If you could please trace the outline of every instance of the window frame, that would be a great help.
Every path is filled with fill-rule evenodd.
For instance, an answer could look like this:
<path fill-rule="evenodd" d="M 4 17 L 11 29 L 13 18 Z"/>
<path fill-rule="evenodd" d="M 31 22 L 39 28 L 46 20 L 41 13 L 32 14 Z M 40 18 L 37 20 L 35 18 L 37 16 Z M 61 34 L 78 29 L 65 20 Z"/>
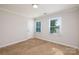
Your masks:
<path fill-rule="evenodd" d="M 52 17 L 50 18 L 49 19 L 49 33 L 53 34 L 60 33 L 61 33 L 61 19 L 63 18 L 59 17 Z M 51 27 L 52 27 L 50 23 L 51 23 L 51 20 L 54 20 L 57 19 L 57 22 L 60 24 L 56 24 L 60 27 L 59 28 L 58 32 L 54 33 L 51 33 Z"/>
<path fill-rule="evenodd" d="M 37 19 L 35 19 L 35 32 L 40 33 L 41 32 L 41 21 L 39 19 L 37 20 Z M 38 26 L 36 24 L 37 22 L 40 22 L 40 25 Z M 39 27 L 40 28 L 40 30 L 38 31 L 36 30 Z M 40 26 L 40 27 L 39 26 Z"/>

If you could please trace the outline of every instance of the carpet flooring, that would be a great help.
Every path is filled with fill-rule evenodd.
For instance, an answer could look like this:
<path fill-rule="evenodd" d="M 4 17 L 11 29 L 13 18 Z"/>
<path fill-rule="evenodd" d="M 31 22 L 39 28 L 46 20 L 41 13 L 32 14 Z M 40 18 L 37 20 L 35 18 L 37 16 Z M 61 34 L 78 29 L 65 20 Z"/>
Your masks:
<path fill-rule="evenodd" d="M 79 50 L 77 49 L 66 46 L 54 43 L 46 41 L 40 39 L 34 38 L 27 40 L 16 44 L 12 45 L 2 48 L 0 48 L 0 55 L 79 55 Z"/>

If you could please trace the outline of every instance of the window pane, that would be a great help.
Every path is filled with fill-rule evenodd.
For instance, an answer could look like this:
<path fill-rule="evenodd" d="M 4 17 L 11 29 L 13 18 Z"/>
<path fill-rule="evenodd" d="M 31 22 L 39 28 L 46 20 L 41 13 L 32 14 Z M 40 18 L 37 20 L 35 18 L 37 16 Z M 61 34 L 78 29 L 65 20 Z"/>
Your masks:
<path fill-rule="evenodd" d="M 50 26 L 56 26 L 56 21 L 58 20 L 51 20 L 50 22 Z"/>
<path fill-rule="evenodd" d="M 56 33 L 56 28 L 54 27 L 50 27 L 50 33 Z"/>
<path fill-rule="evenodd" d="M 36 32 L 41 32 L 41 22 L 36 22 Z"/>
<path fill-rule="evenodd" d="M 51 26 L 50 29 L 50 33 L 55 33 L 59 32 L 59 26 Z"/>
<path fill-rule="evenodd" d="M 58 19 L 51 19 L 50 22 L 50 33 L 58 33 L 60 29 L 60 26 L 58 21 L 60 20 Z"/>

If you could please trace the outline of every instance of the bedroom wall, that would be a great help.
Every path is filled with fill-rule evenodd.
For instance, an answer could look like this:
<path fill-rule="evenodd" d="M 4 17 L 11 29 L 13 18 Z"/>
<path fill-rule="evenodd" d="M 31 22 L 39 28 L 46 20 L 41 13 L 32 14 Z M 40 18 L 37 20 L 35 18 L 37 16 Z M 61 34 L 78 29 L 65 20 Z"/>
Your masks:
<path fill-rule="evenodd" d="M 38 17 L 39 20 L 40 18 L 42 25 L 42 32 L 38 33 L 36 31 L 34 36 L 37 38 L 43 39 L 49 41 L 61 44 L 73 47 L 78 48 L 79 48 L 79 8 L 73 8 L 69 9 L 55 13 L 53 13 L 51 14 Z M 54 17 L 62 17 L 61 22 L 62 20 L 61 31 L 61 32 L 57 34 L 53 34 L 49 33 L 49 18 L 53 18 Z"/>
<path fill-rule="evenodd" d="M 33 19 L 24 17 L 16 14 L 14 14 L 10 12 L 8 12 L 4 10 L 0 10 L 0 47 L 2 47 L 13 44 L 19 42 L 24 41 L 22 40 L 26 40 L 33 37 Z"/>

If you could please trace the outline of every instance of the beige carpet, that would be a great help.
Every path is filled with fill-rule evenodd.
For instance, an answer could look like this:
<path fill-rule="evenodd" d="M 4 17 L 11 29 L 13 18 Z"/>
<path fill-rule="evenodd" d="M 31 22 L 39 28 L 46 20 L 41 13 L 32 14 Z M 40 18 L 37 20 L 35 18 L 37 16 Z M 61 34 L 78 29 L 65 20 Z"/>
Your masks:
<path fill-rule="evenodd" d="M 79 51 L 76 49 L 69 47 L 57 44 L 46 41 L 40 39 L 34 38 L 32 39 L 30 39 L 26 41 L 22 42 L 12 45 L 2 48 L 0 48 L 0 54 L 3 55 L 78 55 L 79 53 Z"/>

